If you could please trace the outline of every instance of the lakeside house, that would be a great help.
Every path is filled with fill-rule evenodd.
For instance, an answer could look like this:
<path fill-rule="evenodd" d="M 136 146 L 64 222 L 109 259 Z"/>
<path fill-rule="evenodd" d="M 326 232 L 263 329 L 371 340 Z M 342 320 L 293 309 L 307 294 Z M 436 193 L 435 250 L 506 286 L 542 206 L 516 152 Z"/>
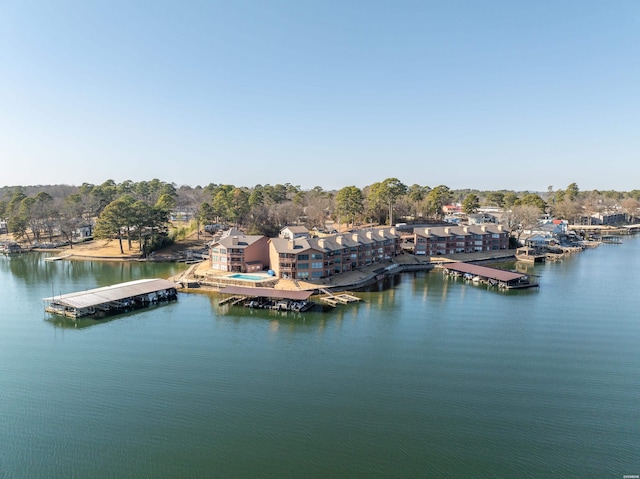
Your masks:
<path fill-rule="evenodd" d="M 282 228 L 279 234 L 278 238 L 288 239 L 307 238 L 311 237 L 309 230 L 304 226 L 287 226 Z"/>
<path fill-rule="evenodd" d="M 462 214 L 463 212 L 462 205 L 459 203 L 455 204 L 449 204 L 442 206 L 442 211 L 445 215 L 449 215 Z"/>
<path fill-rule="evenodd" d="M 88 223 L 78 227 L 73 233 L 73 239 L 77 241 L 85 240 L 93 237 L 93 225 Z"/>
<path fill-rule="evenodd" d="M 488 213 L 479 213 L 477 214 L 471 214 L 467 215 L 467 218 L 469 225 L 478 225 L 490 223 L 497 223 L 497 219 L 496 216 Z"/>
<path fill-rule="evenodd" d="M 547 219 L 543 219 L 535 226 L 529 229 L 524 230 L 521 239 L 521 243 L 525 246 L 537 248 L 552 245 L 556 243 L 563 243 L 566 237 L 567 233 L 568 222 L 565 220 Z"/>

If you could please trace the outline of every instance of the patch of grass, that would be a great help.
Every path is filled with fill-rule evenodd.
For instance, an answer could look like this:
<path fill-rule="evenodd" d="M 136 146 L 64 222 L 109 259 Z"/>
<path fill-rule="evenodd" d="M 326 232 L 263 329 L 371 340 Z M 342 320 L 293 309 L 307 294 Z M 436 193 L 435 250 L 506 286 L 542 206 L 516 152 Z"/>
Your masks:
<path fill-rule="evenodd" d="M 193 221 L 186 225 L 173 228 L 169 231 L 168 238 L 173 242 L 182 241 L 189 237 L 189 235 L 195 231 L 197 227 L 197 222 Z"/>

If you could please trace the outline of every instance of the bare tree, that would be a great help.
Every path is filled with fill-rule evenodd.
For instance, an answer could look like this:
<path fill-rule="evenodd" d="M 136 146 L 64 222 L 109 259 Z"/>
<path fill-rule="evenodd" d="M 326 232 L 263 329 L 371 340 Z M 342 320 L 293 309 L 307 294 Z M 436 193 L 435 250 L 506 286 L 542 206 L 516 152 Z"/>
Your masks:
<path fill-rule="evenodd" d="M 506 218 L 508 227 L 511 233 L 515 233 L 518 243 L 522 234 L 525 230 L 529 230 L 536 225 L 537 225 L 541 212 L 538 207 L 530 205 L 520 205 L 512 208 L 511 212 L 507 214 Z"/>
<path fill-rule="evenodd" d="M 623 210 L 627 215 L 628 221 L 632 223 L 637 219 L 640 213 L 640 201 L 634 198 L 627 198 L 621 201 L 621 206 Z"/>

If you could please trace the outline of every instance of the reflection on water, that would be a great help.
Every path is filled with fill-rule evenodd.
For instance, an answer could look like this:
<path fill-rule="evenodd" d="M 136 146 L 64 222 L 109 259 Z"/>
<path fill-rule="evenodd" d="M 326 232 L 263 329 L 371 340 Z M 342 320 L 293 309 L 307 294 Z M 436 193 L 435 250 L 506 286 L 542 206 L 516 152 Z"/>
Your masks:
<path fill-rule="evenodd" d="M 82 329 L 99 325 L 103 325 L 109 322 L 129 317 L 137 316 L 146 313 L 150 313 L 157 308 L 163 308 L 172 305 L 174 301 L 168 302 L 164 301 L 156 304 L 150 304 L 133 310 L 99 316 L 85 316 L 74 319 L 54 314 L 47 314 L 46 321 L 56 327 L 66 329 Z"/>
<path fill-rule="evenodd" d="M 44 261 L 48 255 L 36 252 L 0 258 L 0 272 L 10 272 L 13 277 L 22 281 L 28 285 L 34 285 L 51 284 L 56 294 L 60 294 L 59 287 L 63 285 L 67 289 L 69 285 L 80 284 L 82 290 L 128 281 L 153 277 L 161 277 L 166 278 L 185 269 L 185 266 L 173 263 L 152 263 L 133 261 L 90 261 L 69 259 L 52 262 Z M 66 290 L 61 293 L 73 292 L 71 290 Z"/>
<path fill-rule="evenodd" d="M 64 261 L 44 265 L 37 255 L 0 259 L 1 306 L 0 323 L 0 477 L 231 477 L 235 478 L 336 477 L 618 477 L 640 465 L 637 439 L 640 356 L 639 296 L 640 238 L 620 245 L 586 252 L 562 262 L 528 266 L 526 271 L 541 275 L 541 288 L 503 294 L 460 281 L 446 280 L 437 270 L 399 276 L 357 294 L 364 301 L 306 314 L 218 306 L 220 294 L 180 294 L 177 302 L 104 320 L 51 318 L 44 322 L 41 298 L 50 295 L 51 284 L 66 292 L 145 277 L 168 277 L 183 265 L 113 264 Z"/>

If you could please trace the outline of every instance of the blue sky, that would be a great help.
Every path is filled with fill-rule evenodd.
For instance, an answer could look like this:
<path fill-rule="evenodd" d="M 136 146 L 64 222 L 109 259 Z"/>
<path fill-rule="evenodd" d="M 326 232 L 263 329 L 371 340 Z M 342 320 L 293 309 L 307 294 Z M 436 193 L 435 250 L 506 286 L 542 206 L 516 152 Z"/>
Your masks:
<path fill-rule="evenodd" d="M 0 0 L 0 186 L 46 184 L 158 179 L 192 186 L 219 183 L 242 185 L 289 183 L 306 188 L 336 189 L 350 185 L 362 187 L 390 177 L 431 187 L 443 184 L 453 188 L 544 190 L 577 182 L 581 189 L 640 189 L 640 0 L 444 1 L 336 1 L 330 0 L 262 1 Z"/>

